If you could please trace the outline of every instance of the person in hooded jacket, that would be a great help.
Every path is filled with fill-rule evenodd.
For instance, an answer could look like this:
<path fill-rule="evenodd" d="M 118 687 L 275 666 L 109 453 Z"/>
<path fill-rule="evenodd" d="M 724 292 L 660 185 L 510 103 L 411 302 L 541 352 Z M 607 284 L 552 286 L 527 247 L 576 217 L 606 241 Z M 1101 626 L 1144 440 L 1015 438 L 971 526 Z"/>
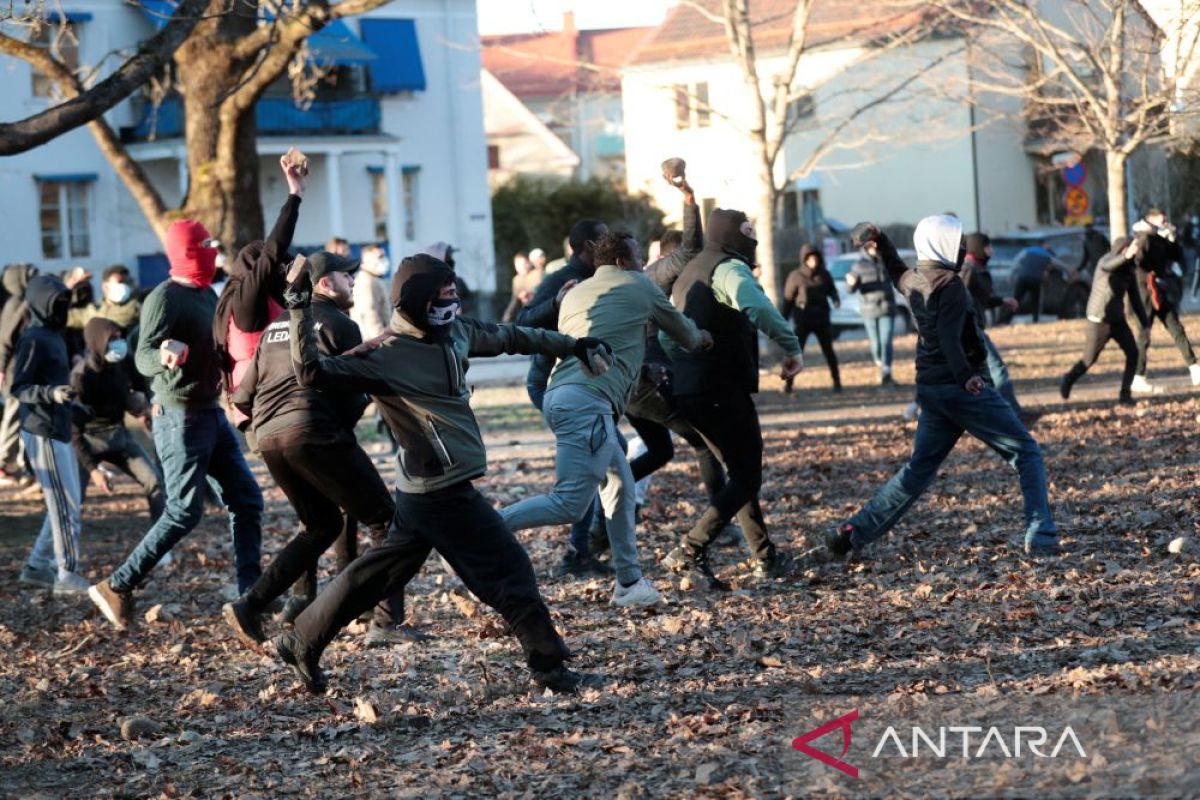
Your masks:
<path fill-rule="evenodd" d="M 859 295 L 859 309 L 868 337 L 872 357 L 880 372 L 880 384 L 886 386 L 895 385 L 892 373 L 894 324 L 896 309 L 895 297 L 884 266 L 873 243 L 868 242 L 861 250 L 862 258 L 853 265 L 845 278 L 848 290 Z"/>
<path fill-rule="evenodd" d="M 18 340 L 29 323 L 30 317 L 25 292 L 29 281 L 38 274 L 37 268 L 27 263 L 8 264 L 4 270 L 2 280 L 8 296 L 0 313 L 0 388 L 4 401 L 3 415 L 0 419 L 0 485 L 11 485 L 20 481 L 23 473 L 22 463 L 23 455 L 20 432 L 19 402 L 13 397 L 11 391 L 13 358 Z"/>
<path fill-rule="evenodd" d="M 1152 208 L 1144 217 L 1132 226 L 1133 235 L 1140 240 L 1135 272 L 1139 294 L 1151 324 L 1141 327 L 1137 334 L 1138 354 L 1137 370 L 1132 386 L 1132 392 L 1150 393 L 1156 389 L 1146 378 L 1152 324 L 1156 319 L 1168 330 L 1186 365 L 1193 385 L 1200 385 L 1200 365 L 1179 316 L 1179 306 L 1182 301 L 1183 290 L 1181 265 L 1185 258 L 1182 248 L 1176 240 L 1175 230 L 1161 210 Z"/>
<path fill-rule="evenodd" d="M 993 252 L 990 239 L 986 234 L 976 232 L 965 237 L 966 253 L 961 271 L 961 276 L 974 304 L 977 321 L 982 332 L 986 327 L 987 311 L 996 308 L 1003 307 L 1015 312 L 1019 305 L 1015 298 L 1001 298 L 995 294 L 993 280 L 988 265 Z M 994 387 L 1019 415 L 1024 414 L 1017 399 L 1008 368 L 997 347 L 987 334 L 983 333 L 982 340 L 987 353 L 987 366 Z"/>
<path fill-rule="evenodd" d="M 400 445 L 395 491 L 395 512 L 386 541 L 354 560 L 295 621 L 293 630 L 273 640 L 277 652 L 313 693 L 323 692 L 327 682 L 319 664 L 321 654 L 340 629 L 383 598 L 401 593 L 434 548 L 445 558 L 474 595 L 500 612 L 520 643 L 537 685 L 569 692 L 596 680 L 563 667 L 570 653 L 558 633 L 541 596 L 529 557 L 491 504 L 471 483 L 486 472 L 486 450 L 472 409 L 465 374 L 468 359 L 511 353 L 543 353 L 556 358 L 575 357 L 589 366 L 606 346 L 601 341 L 510 325 L 498 325 L 460 317 L 453 270 L 423 252 L 403 259 L 392 281 L 393 337 L 367 346 L 361 355 L 321 356 L 316 334 L 310 273 L 304 269 L 286 293 L 293 366 L 300 385 L 334 393 L 367 393 L 374 397 Z"/>
<path fill-rule="evenodd" d="M 752 271 L 757 243 L 753 226 L 742 211 L 714 209 L 707 222 L 708 237 L 703 250 L 688 263 L 672 287 L 672 303 L 715 339 L 711 350 L 688 352 L 660 334 L 660 341 L 674 365 L 674 396 L 681 412 L 720 458 L 728 475 L 725 484 L 680 544 L 662 561 L 668 568 L 679 571 L 695 570 L 716 590 L 729 587 L 713 573 L 708 557 L 708 547 L 735 515 L 751 550 L 754 578 L 764 580 L 781 573 L 787 563 L 770 539 L 758 497 L 762 481 L 763 439 L 752 395 L 758 391 L 758 331 L 762 331 L 786 352 L 779 373 L 785 381 L 802 369 L 801 343 L 754 278 Z"/>
<path fill-rule="evenodd" d="M 267 239 L 253 241 L 241 248 L 229 270 L 229 277 L 219 297 L 212 323 L 212 333 L 222 362 L 223 384 L 227 400 L 235 393 L 253 357 L 264 329 L 284 311 L 281 303 L 290 248 L 306 183 L 298 167 L 284 155 L 280 161 L 290 192 Z M 229 403 L 231 417 L 238 428 L 244 428 L 247 421 L 236 407 Z"/>
<path fill-rule="evenodd" d="M 126 412 L 150 421 L 149 404 L 145 394 L 135 389 L 128 342 L 117 323 L 95 316 L 84 327 L 86 354 L 72 369 L 70 384 L 83 411 L 75 417 L 73 428 L 73 444 L 80 468 L 80 479 L 84 494 L 88 483 L 105 494 L 113 493 L 110 481 L 100 464 L 111 464 L 138 483 L 146 497 L 152 521 L 159 519 L 165 506 L 161 472 L 154 461 L 131 434 L 125 424 Z"/>
<path fill-rule="evenodd" d="M 785 319 L 792 318 L 802 353 L 809 335 L 815 335 L 827 363 L 833 383 L 833 391 L 838 393 L 842 390 L 838 360 L 834 350 L 830 306 L 840 308 L 840 298 L 833 279 L 825 265 L 824 257 L 817 248 L 806 244 L 801 248 L 799 265 L 787 276 L 780 304 L 780 313 Z M 793 384 L 791 379 L 785 379 L 785 393 L 791 393 Z"/>
<path fill-rule="evenodd" d="M 27 456 L 43 492 L 47 513 L 38 537 L 20 575 L 21 582 L 49 587 L 57 594 L 80 594 L 87 590 L 87 582 L 79 573 L 79 546 L 81 523 L 81 493 L 79 469 L 71 443 L 71 417 L 75 392 L 70 385 L 69 357 L 63 334 L 66 325 L 70 299 L 69 291 L 62 281 L 52 276 L 35 276 L 27 285 L 25 294 L 31 320 L 18 341 L 12 361 L 12 395 L 20 404 L 21 435 Z"/>
<path fill-rule="evenodd" d="M 896 288 L 907 297 L 919 333 L 916 358 L 917 397 L 921 407 L 912 455 L 907 464 L 855 515 L 826 534 L 826 547 L 837 559 L 861 549 L 893 528 L 933 481 L 938 469 L 966 431 L 1002 455 L 1018 471 L 1024 502 L 1025 533 L 1024 548 L 1028 554 L 1048 555 L 1060 552 L 1057 530 L 1048 500 L 1045 468 L 1040 449 L 1013 409 L 990 384 L 986 366 L 986 351 L 974 304 L 958 273 L 963 258 L 961 221 L 955 217 L 944 215 L 923 218 L 916 227 L 913 238 L 918 260 L 914 270 L 907 267 L 888 238 L 874 224 L 859 224 L 851 234 L 856 244 L 875 241 Z"/>
<path fill-rule="evenodd" d="M 1094 365 L 1109 340 L 1115 340 L 1125 355 L 1125 365 L 1123 370 L 1118 402 L 1125 405 L 1133 404 L 1131 388 L 1138 364 L 1138 351 L 1136 339 L 1125 317 L 1126 297 L 1133 312 L 1142 328 L 1150 327 L 1150 320 L 1137 287 L 1136 260 L 1144 240 L 1119 237 L 1114 244 L 1112 251 L 1099 260 L 1086 309 L 1088 324 L 1087 336 L 1082 356 L 1060 380 L 1060 393 L 1064 400 L 1069 398 L 1074 383 Z"/>
<path fill-rule="evenodd" d="M 215 273 L 217 252 L 208 231 L 196 220 L 182 219 L 171 223 L 164 238 L 170 277 L 153 290 L 144 303 L 135 361 L 138 370 L 151 381 L 153 438 L 165 478 L 166 509 L 125 560 L 107 579 L 89 588 L 89 596 L 112 625 L 123 631 L 133 623 L 134 592 L 164 556 L 201 521 L 209 477 L 220 488 L 220 499 L 228 510 L 239 592 L 246 592 L 260 576 L 262 493 L 243 456 L 236 435 L 220 405 L 222 365 L 212 333 L 217 298 L 210 288 Z"/>
<path fill-rule="evenodd" d="M 266 331 L 233 400 L 251 421 L 265 464 L 295 510 L 303 528 L 275 557 L 252 588 L 241 599 L 224 607 L 224 615 L 242 641 L 253 647 L 266 641 L 260 618 L 292 582 L 301 580 L 298 596 L 303 598 L 288 616 L 292 621 L 316 596 L 315 566 L 322 552 L 337 540 L 340 569 L 356 557 L 353 526 L 347 532 L 343 514 L 366 525 L 374 542 L 383 540 L 394 509 L 390 493 L 371 460 L 355 439 L 354 428 L 369 400 L 364 394 L 327 392 L 300 385 L 292 367 L 288 314 L 284 312 Z M 362 336 L 346 312 L 351 306 L 358 261 L 319 251 L 308 258 L 310 278 L 314 283 L 312 305 L 320 352 L 323 356 L 338 355 L 362 344 Z M 368 646 L 383 645 L 412 633 L 393 629 L 404 620 L 403 595 L 377 607 L 366 637 Z"/>

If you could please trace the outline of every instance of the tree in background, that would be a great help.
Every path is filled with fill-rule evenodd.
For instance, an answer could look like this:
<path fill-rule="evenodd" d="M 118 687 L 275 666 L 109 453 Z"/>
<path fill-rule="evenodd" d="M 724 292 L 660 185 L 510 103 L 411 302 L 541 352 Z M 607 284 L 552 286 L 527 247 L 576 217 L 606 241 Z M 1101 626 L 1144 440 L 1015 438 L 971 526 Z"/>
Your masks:
<path fill-rule="evenodd" d="M 574 222 L 585 217 L 603 220 L 612 227 L 630 230 L 643 247 L 663 234 L 663 213 L 646 194 L 626 195 L 604 179 L 594 178 L 586 181 L 539 178 L 518 175 L 496 190 L 491 199 L 498 286 L 507 286 L 511 278 L 512 256 L 539 246 L 552 258 L 563 256 L 563 241 Z"/>
<path fill-rule="evenodd" d="M 1045 154 L 1069 150 L 1082 155 L 1092 149 L 1102 152 L 1105 160 L 1110 234 L 1114 238 L 1128 233 L 1128 160 L 1141 149 L 1154 144 L 1183 149 L 1193 143 L 1200 102 L 1196 84 L 1197 42 L 1200 37 L 1200 0 L 1151 1 L 1119 0 L 997 0 L 984 4 L 968 0 L 933 0 L 941 9 L 960 22 L 971 36 L 975 58 L 974 89 L 1021 98 L 1031 137 L 1040 141 Z"/>
<path fill-rule="evenodd" d="M 9 35 L 0 34 L 0 52 L 26 61 L 54 82 L 67 104 L 85 98 L 76 119 L 87 122 L 100 148 L 160 238 L 175 216 L 199 219 L 225 246 L 234 248 L 263 235 L 263 215 L 260 197 L 254 106 L 268 86 L 287 74 L 301 79 L 311 67 L 306 52 L 306 38 L 337 19 L 361 14 L 385 5 L 389 0 L 344 0 L 333 5 L 322 0 L 295 0 L 289 4 L 248 2 L 244 0 L 186 0 L 174 10 L 164 31 L 138 44 L 139 52 L 157 52 L 149 61 L 160 65 L 170 59 L 174 86 L 182 97 L 189 186 L 179 209 L 169 209 L 160 194 L 102 116 L 102 97 L 88 96 L 80 76 L 52 48 L 40 48 Z M 71 129 L 63 125 L 42 142 Z M 103 97 L 110 107 L 123 98 Z M 37 11 L 34 20 L 45 19 L 45 11 Z"/>

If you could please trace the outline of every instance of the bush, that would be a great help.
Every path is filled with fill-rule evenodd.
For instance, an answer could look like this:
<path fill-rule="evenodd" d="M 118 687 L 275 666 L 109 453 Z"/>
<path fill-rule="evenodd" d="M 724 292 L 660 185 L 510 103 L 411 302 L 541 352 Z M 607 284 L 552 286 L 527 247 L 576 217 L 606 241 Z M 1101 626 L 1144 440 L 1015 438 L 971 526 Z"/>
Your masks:
<path fill-rule="evenodd" d="M 512 257 L 516 253 L 539 247 L 546 251 L 549 260 L 563 256 L 563 242 L 573 222 L 585 218 L 603 219 L 610 227 L 630 230 L 642 246 L 662 235 L 664 215 L 647 195 L 628 196 L 609 182 L 596 177 L 583 182 L 517 176 L 496 190 L 492 198 L 492 207 L 498 288 L 508 287 L 512 274 Z"/>

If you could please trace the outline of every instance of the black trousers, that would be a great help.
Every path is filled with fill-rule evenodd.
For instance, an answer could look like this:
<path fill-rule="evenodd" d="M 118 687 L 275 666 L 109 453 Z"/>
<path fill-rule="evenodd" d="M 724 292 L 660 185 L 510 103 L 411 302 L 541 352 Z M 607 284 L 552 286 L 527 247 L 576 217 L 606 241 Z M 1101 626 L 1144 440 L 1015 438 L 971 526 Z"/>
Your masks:
<path fill-rule="evenodd" d="M 1139 351 L 1133 333 L 1125 319 L 1098 323 L 1089 321 L 1082 358 L 1072 366 L 1065 379 L 1069 389 L 1097 360 L 1110 339 L 1116 341 L 1125 355 L 1125 364 L 1122 375 L 1120 397 L 1128 399 L 1131 395 L 1131 384 L 1135 374 Z"/>
<path fill-rule="evenodd" d="M 1014 281 L 1014 287 L 1013 296 L 1019 305 L 1023 305 L 1024 300 L 1027 296 L 1032 298 L 1032 316 L 1035 323 L 1040 320 L 1044 277 L 1024 276 L 1017 276 Z"/>
<path fill-rule="evenodd" d="M 571 655 L 556 629 L 538 587 L 529 557 L 493 507 L 467 480 L 450 487 L 424 494 L 395 493 L 396 510 L 387 539 L 348 565 L 295 621 L 295 632 L 304 648 L 319 655 L 343 627 L 382 598 L 401 593 L 433 549 L 439 551 L 474 595 L 501 614 L 521 645 L 531 670 L 553 670 Z"/>
<path fill-rule="evenodd" d="M 647 448 L 647 452 L 632 460 L 630 464 L 634 480 L 638 481 L 654 473 L 672 460 L 674 455 L 674 446 L 671 434 L 676 433 L 693 448 L 710 503 L 714 502 L 716 496 L 725 485 L 725 474 L 719 460 L 699 433 L 683 416 L 670 396 L 658 389 L 641 393 L 634 398 L 626 412 L 627 418 Z"/>
<path fill-rule="evenodd" d="M 1146 283 L 1146 273 L 1138 271 L 1138 289 L 1146 309 L 1151 316 L 1151 326 L 1139 331 L 1137 337 L 1137 357 L 1136 374 L 1144 376 L 1147 370 L 1147 360 L 1151 337 L 1151 328 L 1156 318 L 1172 336 L 1175 344 L 1188 367 L 1197 361 L 1186 332 L 1179 318 L 1177 307 L 1165 305 L 1157 310 L 1153 308 L 1150 293 Z"/>
<path fill-rule="evenodd" d="M 736 516 L 754 557 L 762 561 L 773 556 L 774 547 L 769 538 L 758 497 L 762 481 L 763 440 L 756 407 L 750 394 L 736 392 L 725 392 L 703 395 L 682 395 L 675 398 L 685 418 L 701 435 L 726 468 L 727 480 L 701 518 L 686 536 L 685 545 L 695 552 L 704 550 L 726 524 Z"/>
<path fill-rule="evenodd" d="M 290 585 L 313 569 L 321 554 L 346 531 L 347 521 L 361 520 L 377 542 L 384 539 L 394 512 L 392 497 L 371 460 L 356 442 L 276 442 L 270 439 L 261 443 L 262 456 L 272 476 L 293 506 L 303 528 L 276 556 L 247 594 L 246 599 L 252 609 L 259 611 L 285 592 Z M 376 621 L 385 625 L 404 620 L 403 595 L 399 594 L 376 609 Z"/>
<path fill-rule="evenodd" d="M 839 364 L 833 345 L 832 325 L 829 317 L 814 317 L 801 315 L 794 318 L 794 329 L 799 340 L 802 354 L 810 335 L 815 335 L 828 367 L 834 387 L 841 387 Z M 789 391 L 792 386 L 792 379 L 788 378 L 785 385 Z"/>

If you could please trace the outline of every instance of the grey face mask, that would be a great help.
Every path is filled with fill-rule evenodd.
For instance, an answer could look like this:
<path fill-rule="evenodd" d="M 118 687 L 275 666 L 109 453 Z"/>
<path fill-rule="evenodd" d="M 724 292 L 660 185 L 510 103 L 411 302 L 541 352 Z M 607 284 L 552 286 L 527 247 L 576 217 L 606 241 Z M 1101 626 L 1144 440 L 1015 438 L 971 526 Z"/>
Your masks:
<path fill-rule="evenodd" d="M 128 343 L 123 337 L 110 341 L 104 354 L 104 360 L 109 363 L 119 363 L 127 357 L 128 353 Z"/>
<path fill-rule="evenodd" d="M 439 300 L 432 301 L 427 312 L 427 324 L 431 327 L 436 328 L 448 325 L 457 317 L 460 306 L 458 299 Z"/>

